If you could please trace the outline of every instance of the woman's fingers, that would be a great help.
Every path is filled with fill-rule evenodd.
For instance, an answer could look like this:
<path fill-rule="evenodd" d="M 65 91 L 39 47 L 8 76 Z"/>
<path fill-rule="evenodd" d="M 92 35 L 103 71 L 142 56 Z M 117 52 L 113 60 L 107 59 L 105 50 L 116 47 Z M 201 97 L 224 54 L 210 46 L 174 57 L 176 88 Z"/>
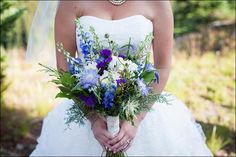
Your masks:
<path fill-rule="evenodd" d="M 108 143 L 108 144 L 113 145 L 120 141 L 123 137 L 124 135 L 124 133 L 121 129 L 117 136 Z"/>
<path fill-rule="evenodd" d="M 104 139 L 103 137 L 99 137 L 100 138 L 97 138 L 98 141 L 102 146 L 105 151 L 107 148 L 110 148 L 110 145 L 108 144 L 107 143 Z"/>
<path fill-rule="evenodd" d="M 129 143 L 126 147 L 125 145 L 125 148 L 122 149 L 123 152 L 127 151 L 131 146 L 133 144 Z"/>
<path fill-rule="evenodd" d="M 110 149 L 111 145 L 107 143 L 111 140 L 108 138 L 104 135 L 103 135 L 99 138 L 104 142 L 105 142 L 106 147 L 109 147 Z"/>
<path fill-rule="evenodd" d="M 130 140 L 129 142 L 129 136 L 123 136 L 123 138 L 121 140 L 111 147 L 112 150 L 116 152 L 120 151 L 120 150 L 124 149 L 124 148 L 128 143 L 129 145 Z"/>
<path fill-rule="evenodd" d="M 96 138 L 96 139 L 102 147 L 104 152 L 105 149 L 106 151 L 105 145 L 104 145 L 102 140 L 100 138 Z"/>
<path fill-rule="evenodd" d="M 115 138 L 114 137 L 111 133 L 106 130 L 104 130 L 103 135 L 107 137 L 107 138 L 111 140 L 111 139 Z"/>

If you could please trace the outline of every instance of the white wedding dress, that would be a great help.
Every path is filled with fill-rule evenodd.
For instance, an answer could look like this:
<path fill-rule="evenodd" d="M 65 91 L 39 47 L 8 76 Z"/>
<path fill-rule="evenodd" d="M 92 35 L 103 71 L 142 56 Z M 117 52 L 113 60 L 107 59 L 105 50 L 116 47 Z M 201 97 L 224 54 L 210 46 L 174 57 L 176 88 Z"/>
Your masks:
<path fill-rule="evenodd" d="M 132 146 L 127 151 L 128 156 L 212 156 L 212 154 L 205 143 L 205 137 L 200 125 L 196 123 L 190 112 L 182 102 L 171 95 L 171 104 L 160 103 L 156 102 L 153 106 L 153 110 L 149 112 L 139 126 L 136 136 L 133 141 Z M 54 110 L 50 112 L 44 120 L 41 134 L 38 140 L 38 144 L 30 156 L 100 156 L 103 150 L 99 143 L 95 139 L 91 130 L 89 121 L 87 121 L 83 127 L 73 123 L 70 125 L 70 129 L 66 129 L 68 125 L 65 125 L 66 110 L 74 103 L 70 100 L 66 100 L 58 105 Z M 121 45 L 126 44 L 131 36 L 132 40 L 132 44 L 137 45 L 138 42 L 145 39 L 144 38 L 147 34 L 153 31 L 153 25 L 150 20 L 141 15 L 136 15 L 118 20 L 107 20 L 91 16 L 82 16 L 80 19 L 82 25 L 88 30 L 89 26 L 93 26 L 100 37 L 103 38 L 105 33 L 109 33 L 110 37 L 116 42 Z M 78 32 L 76 30 L 75 34 L 77 38 L 77 47 L 79 48 Z"/>

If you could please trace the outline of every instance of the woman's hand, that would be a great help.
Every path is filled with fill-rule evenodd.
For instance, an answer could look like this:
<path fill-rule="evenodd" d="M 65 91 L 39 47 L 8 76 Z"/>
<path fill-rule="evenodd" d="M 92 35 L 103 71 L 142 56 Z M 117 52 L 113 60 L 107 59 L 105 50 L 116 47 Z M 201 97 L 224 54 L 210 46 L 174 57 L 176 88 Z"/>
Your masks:
<path fill-rule="evenodd" d="M 139 124 L 138 120 L 136 123 L 135 121 L 135 126 L 133 126 L 130 122 L 126 121 L 122 121 L 120 124 L 120 130 L 118 134 L 117 134 L 115 138 L 108 142 L 108 144 L 112 145 L 109 150 L 113 151 L 115 153 L 121 151 L 125 151 L 129 149 L 131 145 L 131 142 L 134 138 L 137 132 L 137 129 Z"/>
<path fill-rule="evenodd" d="M 106 148 L 110 148 L 111 146 L 107 143 L 113 138 L 112 134 L 107 131 L 107 128 L 106 121 L 100 117 L 101 118 L 98 118 L 94 121 L 91 123 L 91 128 L 93 132 L 94 136 L 99 143 L 100 143 L 104 150 L 106 150 Z"/>

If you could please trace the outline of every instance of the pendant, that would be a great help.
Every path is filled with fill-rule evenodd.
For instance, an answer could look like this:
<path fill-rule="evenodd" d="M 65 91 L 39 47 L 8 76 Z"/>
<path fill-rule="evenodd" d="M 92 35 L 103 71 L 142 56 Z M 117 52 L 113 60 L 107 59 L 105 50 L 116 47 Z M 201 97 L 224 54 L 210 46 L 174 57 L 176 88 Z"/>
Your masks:
<path fill-rule="evenodd" d="M 125 0 L 110 0 L 108 1 L 114 5 L 118 6 L 123 4 L 124 2 L 125 4 Z"/>

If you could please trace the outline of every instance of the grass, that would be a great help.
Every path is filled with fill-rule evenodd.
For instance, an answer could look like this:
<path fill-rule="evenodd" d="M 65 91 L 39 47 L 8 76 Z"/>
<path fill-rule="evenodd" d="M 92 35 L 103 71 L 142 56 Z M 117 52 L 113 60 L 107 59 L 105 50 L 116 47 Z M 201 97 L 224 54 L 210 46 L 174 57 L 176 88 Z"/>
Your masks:
<path fill-rule="evenodd" d="M 39 67 L 37 65 L 24 61 L 23 50 L 15 50 L 6 53 L 6 69 L 5 71 L 6 77 L 4 81 L 7 85 L 7 90 L 3 93 L 4 103 L 1 103 L 1 143 L 0 154 L 3 155 L 15 156 L 20 155 L 29 155 L 29 154 L 35 146 L 36 142 L 36 139 L 40 132 L 41 128 L 41 121 L 44 116 L 54 107 L 60 101 L 59 99 L 55 100 L 55 96 L 57 92 L 56 87 L 51 84 L 46 82 L 50 79 L 43 74 L 45 73 L 37 72 Z"/>
<path fill-rule="evenodd" d="M 230 143 L 230 139 L 225 139 L 227 140 L 222 139 L 219 135 L 217 135 L 216 131 L 217 127 L 215 126 L 214 126 L 210 137 L 208 139 L 207 143 L 212 152 L 216 154 L 217 152 L 228 144 Z"/>
<path fill-rule="evenodd" d="M 235 99 L 235 52 L 231 52 L 218 56 L 212 53 L 207 53 L 200 57 L 196 56 L 188 57 L 182 54 L 174 54 L 173 68 L 167 85 L 166 90 L 172 92 L 176 97 L 185 102 L 203 128 L 207 138 L 207 144 L 215 155 L 222 156 L 235 156 Z M 5 105 L 1 105 L 1 121 L 3 128 L 1 131 L 3 137 L 0 142 L 2 143 L 0 153 L 6 150 L 23 155 L 27 155 L 31 152 L 35 145 L 35 139 L 40 134 L 41 119 L 60 102 L 60 99 L 54 100 L 57 90 L 53 84 L 47 82 L 50 78 L 46 77 L 44 73 L 37 72 L 38 66 L 28 63 L 23 60 L 24 54 L 22 50 L 14 50 L 7 53 L 7 58 L 6 81 L 9 85 L 7 90 L 4 95 L 5 101 Z M 23 144 L 27 145 L 21 150 L 18 144 Z M 27 147 L 29 144 L 32 147 Z M 28 138 L 34 136 L 35 138 Z M 38 121 L 40 123 L 34 123 Z"/>
<path fill-rule="evenodd" d="M 207 137 L 207 143 L 210 148 L 214 154 L 219 156 L 226 155 L 235 155 L 235 136 L 234 138 L 235 130 L 235 52 L 230 52 L 225 54 L 218 56 L 213 53 L 207 53 L 200 57 L 196 56 L 187 57 L 181 54 L 175 55 L 174 60 L 174 64 L 173 69 L 168 82 L 166 90 L 171 92 L 184 102 L 192 112 L 196 118 L 202 125 Z"/>
<path fill-rule="evenodd" d="M 47 82 L 51 79 L 44 73 L 39 71 L 40 67 L 36 64 L 29 63 L 23 60 L 24 56 L 22 51 L 22 53 L 16 51 L 12 51 L 12 52 L 8 54 L 7 61 L 8 63 L 6 73 L 7 76 L 5 81 L 9 82 L 9 86 L 7 91 L 5 94 L 5 100 L 8 106 L 9 107 L 17 109 L 23 109 L 29 112 L 31 117 L 44 117 L 47 113 L 49 111 L 56 105 L 59 99 L 55 100 L 55 96 L 58 91 L 57 91 L 56 87 L 52 84 Z"/>

